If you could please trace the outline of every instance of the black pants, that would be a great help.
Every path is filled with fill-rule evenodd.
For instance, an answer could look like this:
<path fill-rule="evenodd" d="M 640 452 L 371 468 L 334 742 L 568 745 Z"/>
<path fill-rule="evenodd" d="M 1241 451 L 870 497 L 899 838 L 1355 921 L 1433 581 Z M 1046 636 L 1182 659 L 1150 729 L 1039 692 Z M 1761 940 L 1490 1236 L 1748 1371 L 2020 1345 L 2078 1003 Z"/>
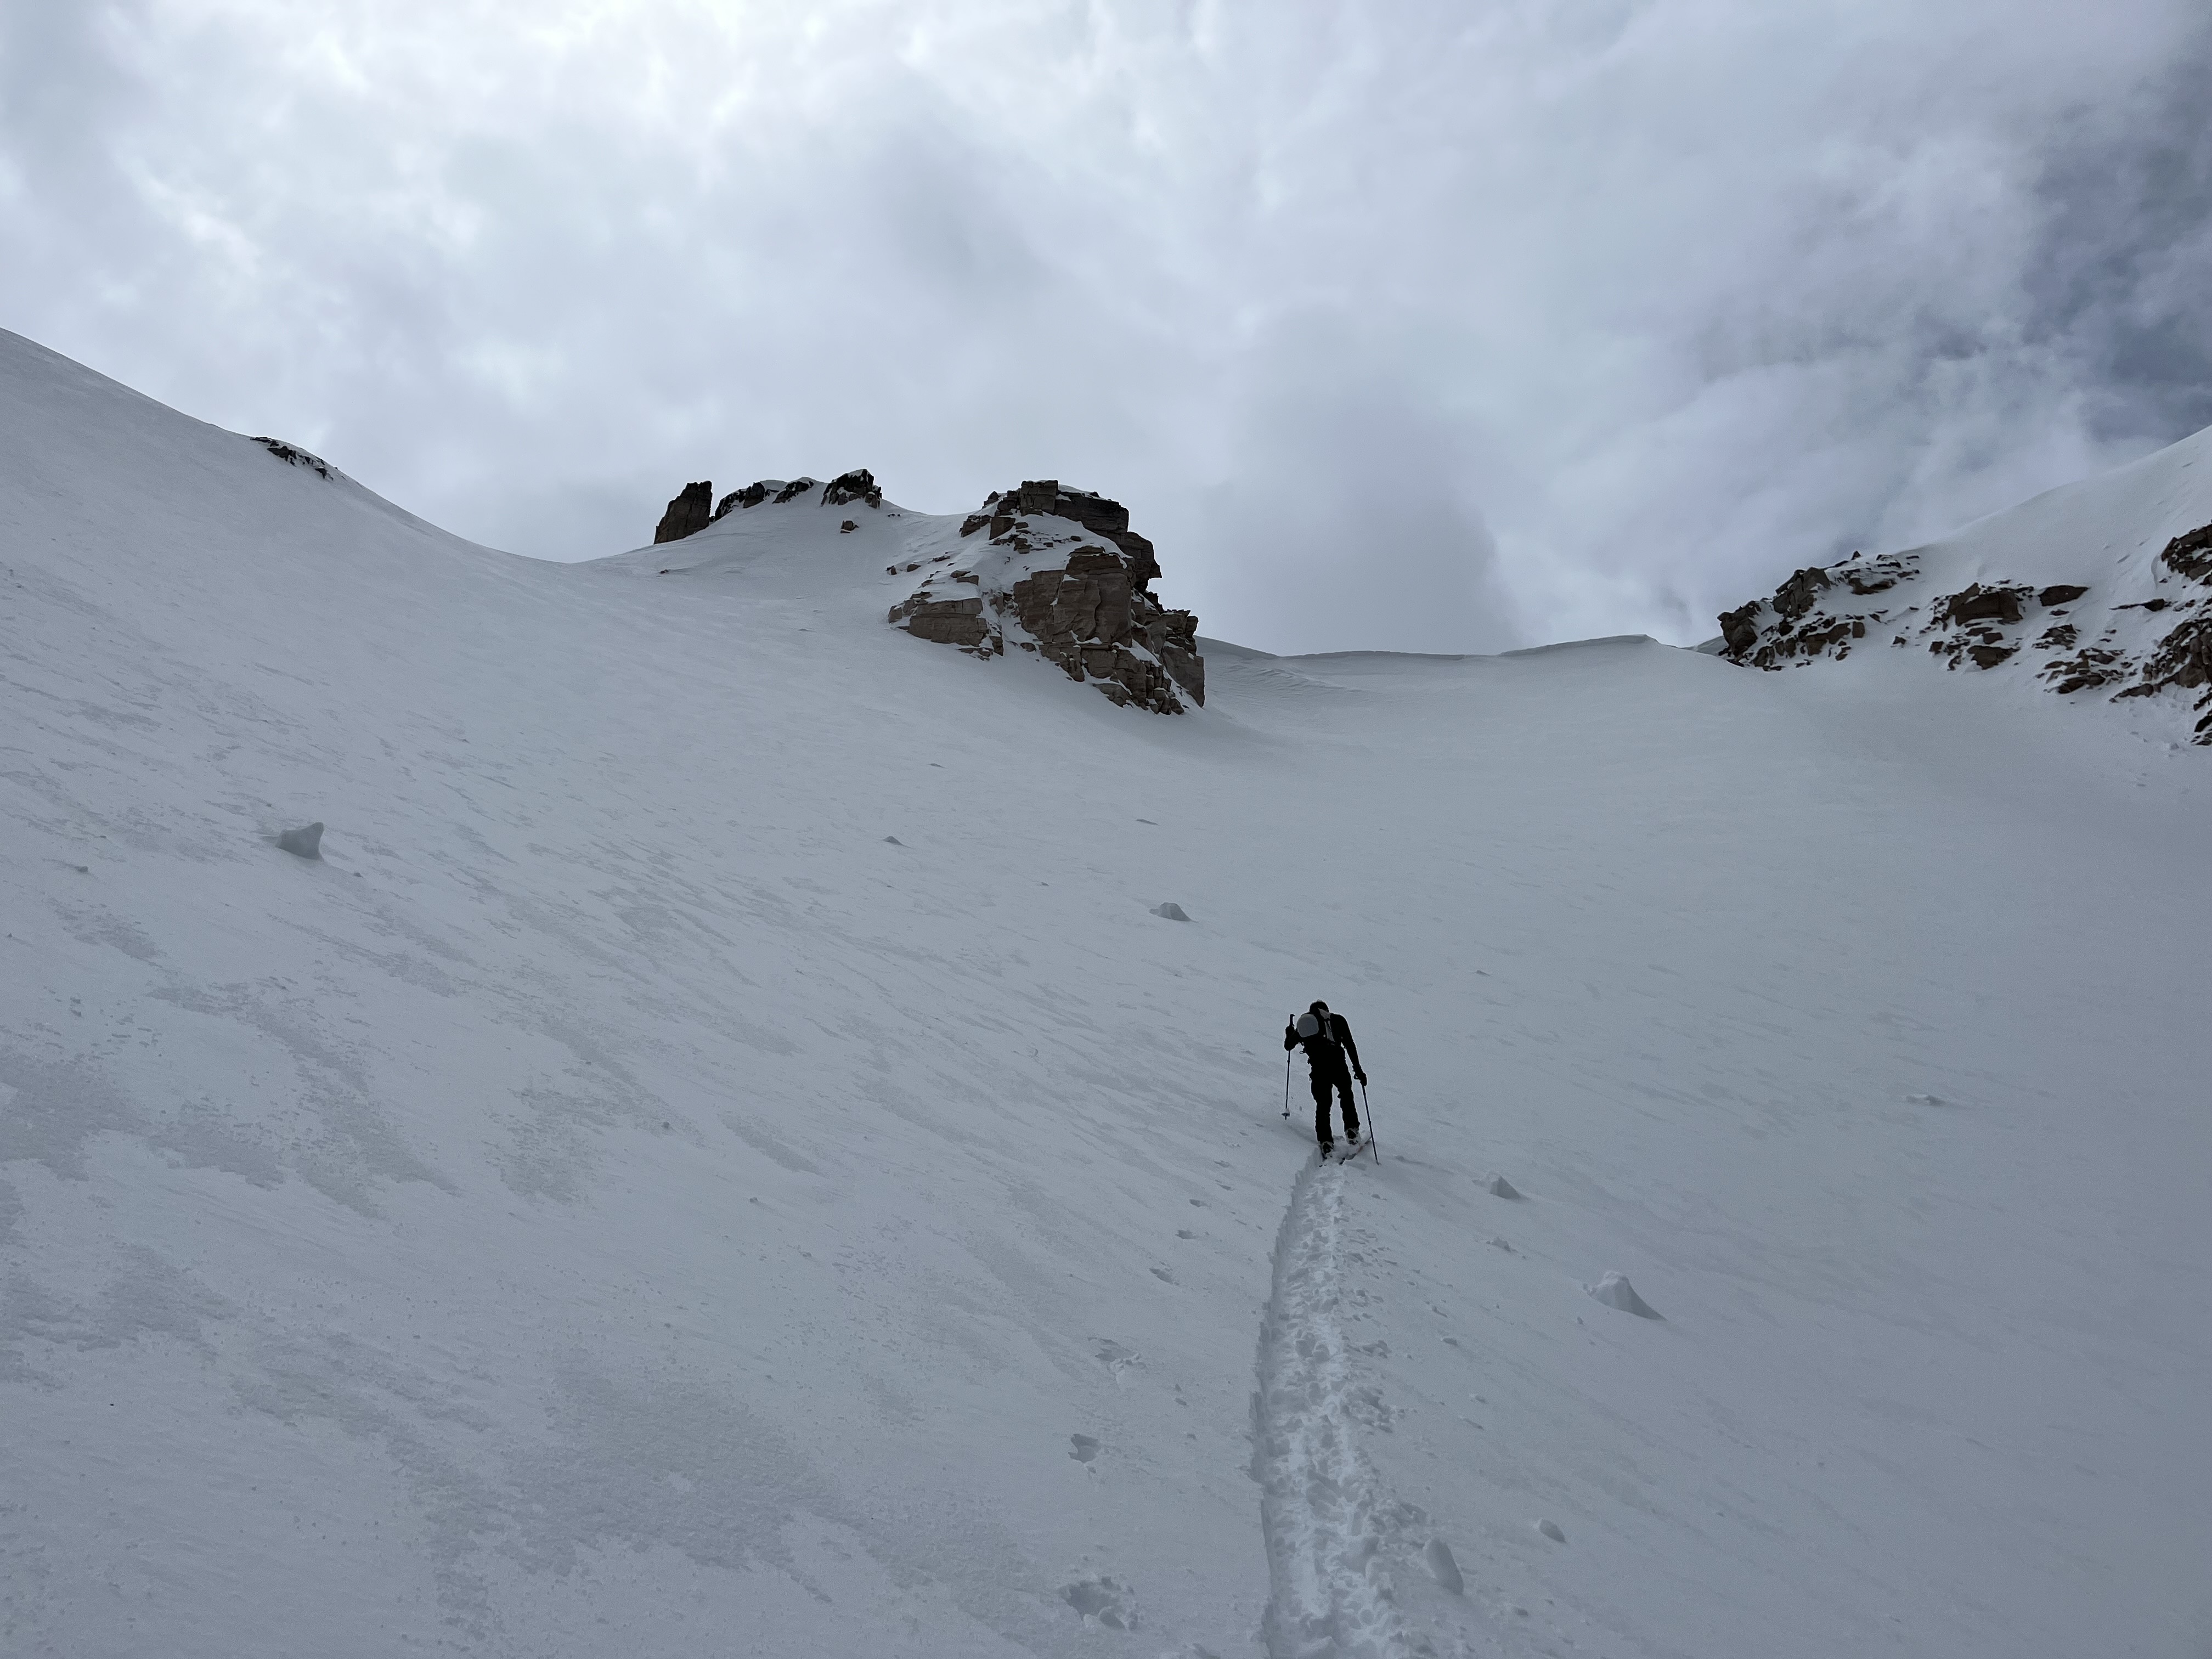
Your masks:
<path fill-rule="evenodd" d="M 1342 1112 L 1347 1139 L 1357 1137 L 1359 1132 L 1359 1121 L 1354 1100 L 1352 1079 L 1348 1071 L 1340 1067 L 1333 1071 L 1313 1070 L 1310 1084 L 1316 1108 L 1316 1129 L 1317 1141 L 1326 1146 L 1334 1143 L 1330 1118 L 1331 1096 L 1333 1091 L 1340 1095 Z"/>

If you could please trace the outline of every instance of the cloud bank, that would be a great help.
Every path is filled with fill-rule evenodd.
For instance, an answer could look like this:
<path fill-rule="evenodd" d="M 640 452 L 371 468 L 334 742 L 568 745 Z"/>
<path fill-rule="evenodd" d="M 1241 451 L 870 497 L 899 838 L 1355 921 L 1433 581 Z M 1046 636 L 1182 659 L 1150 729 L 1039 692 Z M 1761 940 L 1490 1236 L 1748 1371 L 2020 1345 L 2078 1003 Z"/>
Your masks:
<path fill-rule="evenodd" d="M 678 484 L 872 467 L 896 500 L 945 512 L 1024 477 L 1054 477 L 1121 496 L 1162 550 L 1169 599 L 1199 609 L 1207 631 L 1276 649 L 1481 649 L 1616 630 L 1698 640 L 1717 611 L 1806 561 L 1917 540 L 2212 422 L 2212 20 L 2197 0 L 1846 0 L 1782 8 L 1750 0 L 1363 0 L 1363 3 L 544 3 L 159 0 L 67 7 L 0 0 L 0 321 L 204 418 L 303 441 L 409 507 L 494 546 L 569 559 L 635 545 Z"/>

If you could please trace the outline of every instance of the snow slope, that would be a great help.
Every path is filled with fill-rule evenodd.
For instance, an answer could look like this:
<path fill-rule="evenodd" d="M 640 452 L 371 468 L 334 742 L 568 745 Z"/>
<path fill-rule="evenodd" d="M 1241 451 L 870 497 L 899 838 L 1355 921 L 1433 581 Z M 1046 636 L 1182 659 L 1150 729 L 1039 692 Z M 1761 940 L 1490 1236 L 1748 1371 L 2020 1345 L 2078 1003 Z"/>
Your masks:
<path fill-rule="evenodd" d="M 0 334 L 0 1645 L 11 1654 L 1012 1654 L 2197 1655 L 2212 1641 L 2212 1294 L 2205 1203 L 2204 757 L 1881 654 L 1846 675 L 1764 675 L 1634 640 L 1481 659 L 1212 653 L 1207 708 L 1170 719 L 1120 708 L 1035 659 L 981 661 L 885 627 L 899 551 L 946 521 L 900 510 L 734 514 L 688 541 L 577 568 L 497 555 Z M 1309 1173 L 1302 1076 L 1284 1122 L 1281 1022 L 1316 994 L 1350 1016 L 1369 1066 L 1382 1161 Z M 1638 1319 L 1586 1293 L 1620 1271 L 1662 1318 Z M 272 844 L 309 819 L 328 824 L 318 862 Z"/>

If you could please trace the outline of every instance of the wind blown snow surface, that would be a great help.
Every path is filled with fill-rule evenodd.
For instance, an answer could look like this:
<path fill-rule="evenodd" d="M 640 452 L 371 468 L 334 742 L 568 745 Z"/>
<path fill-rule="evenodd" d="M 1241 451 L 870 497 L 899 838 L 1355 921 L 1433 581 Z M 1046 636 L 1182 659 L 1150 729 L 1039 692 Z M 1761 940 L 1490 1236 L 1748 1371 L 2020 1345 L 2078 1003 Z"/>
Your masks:
<path fill-rule="evenodd" d="M 976 660 L 886 628 L 902 550 L 948 521 L 896 509 L 750 508 L 685 541 L 580 568 L 538 564 L 459 542 L 362 490 L 0 335 L 0 1647 L 21 1655 L 1395 1654 L 2201 1656 L 2212 1638 L 2212 1274 L 2207 1274 L 2206 757 L 1883 653 L 1828 674 L 1763 675 L 1633 639 L 1487 659 L 1212 653 L 1208 708 L 1170 719 L 1118 708 L 1042 662 Z M 1350 1016 L 1369 1069 L 1382 1159 L 1311 1171 L 1304 1076 L 1283 1118 L 1282 1023 L 1317 995 Z M 1584 1293 L 1613 1272 L 1665 1317 L 1641 1319 Z M 276 844 L 319 821 L 319 860 Z"/>

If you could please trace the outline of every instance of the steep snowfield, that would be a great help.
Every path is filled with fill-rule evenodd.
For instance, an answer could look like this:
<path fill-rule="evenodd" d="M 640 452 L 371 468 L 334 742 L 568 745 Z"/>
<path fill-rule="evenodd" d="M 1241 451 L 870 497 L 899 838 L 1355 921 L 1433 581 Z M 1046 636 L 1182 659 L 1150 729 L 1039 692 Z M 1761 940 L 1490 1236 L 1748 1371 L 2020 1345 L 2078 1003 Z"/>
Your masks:
<path fill-rule="evenodd" d="M 2201 1656 L 2212 1638 L 2212 1309 L 2205 757 L 1877 653 L 1860 673 L 1765 676 L 1636 640 L 1473 659 L 1210 653 L 1208 708 L 1171 718 L 1121 709 L 1034 659 L 982 662 L 886 628 L 891 564 L 947 520 L 882 510 L 750 509 L 687 541 L 581 568 L 496 555 L 0 334 L 0 1648 L 21 1655 L 1398 1654 Z M 1284 1123 L 1281 1024 L 1316 994 L 1349 1015 L 1369 1066 L 1382 1160 L 1312 1172 L 1302 1061 Z M 317 863 L 272 844 L 309 819 L 328 824 Z M 1625 1273 L 1656 1321 L 1585 1292 Z"/>

